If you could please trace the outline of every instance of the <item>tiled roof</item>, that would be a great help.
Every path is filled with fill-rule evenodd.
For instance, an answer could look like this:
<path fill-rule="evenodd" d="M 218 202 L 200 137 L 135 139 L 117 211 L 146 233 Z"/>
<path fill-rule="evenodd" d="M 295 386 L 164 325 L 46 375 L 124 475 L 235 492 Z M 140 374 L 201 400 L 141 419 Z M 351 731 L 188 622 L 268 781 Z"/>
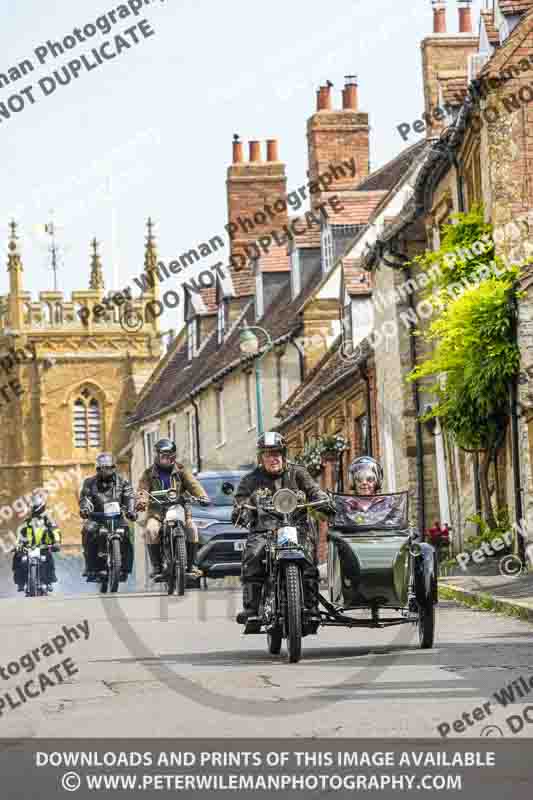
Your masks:
<path fill-rule="evenodd" d="M 499 33 L 494 24 L 494 15 L 493 10 L 482 10 L 480 14 L 482 18 L 489 42 L 494 46 L 498 46 L 500 42 L 499 37 Z"/>
<path fill-rule="evenodd" d="M 260 272 L 275 272 L 290 271 L 290 260 L 288 255 L 286 246 L 279 246 L 273 243 L 270 250 L 266 253 L 263 253 L 258 260 Z"/>
<path fill-rule="evenodd" d="M 363 191 L 384 190 L 388 191 L 393 188 L 400 179 L 405 173 L 411 164 L 418 156 L 425 145 L 425 141 L 422 140 L 403 150 L 400 154 L 377 170 L 373 172 L 361 183 L 357 187 L 358 192 Z"/>
<path fill-rule="evenodd" d="M 357 295 L 369 295 L 372 291 L 372 273 L 367 271 L 362 268 L 361 263 L 359 259 L 354 259 L 344 258 L 342 263 L 344 287 L 350 296 Z"/>
<path fill-rule="evenodd" d="M 294 240 L 296 248 L 320 248 L 321 232 L 319 226 L 312 225 L 310 228 L 306 228 L 305 232 L 294 235 Z M 294 220 L 302 220 L 301 216 L 290 217 L 290 223 Z"/>
<path fill-rule="evenodd" d="M 334 225 L 366 224 L 370 218 L 373 212 L 387 192 L 386 190 L 368 190 L 362 191 L 358 190 L 356 191 L 342 192 L 342 194 L 333 192 L 321 195 L 325 199 L 330 196 L 338 194 L 340 202 L 343 206 L 343 210 L 331 218 L 330 222 Z"/>
<path fill-rule="evenodd" d="M 520 14 L 527 11 L 533 7 L 533 0 L 498 0 L 498 4 L 503 14 L 510 15 Z"/>
<path fill-rule="evenodd" d="M 357 371 L 359 366 L 371 354 L 371 349 L 366 340 L 361 343 L 358 349 L 357 357 L 351 358 L 343 357 L 341 349 L 341 337 L 338 337 L 332 346 L 321 360 L 309 374 L 282 407 L 278 415 L 282 420 L 277 427 L 281 431 L 294 418 L 303 412 L 317 400 L 319 396 L 335 388 L 337 384 Z"/>
<path fill-rule="evenodd" d="M 221 346 L 217 348 L 217 333 L 215 329 L 204 343 L 200 353 L 189 363 L 187 357 L 186 339 L 172 357 L 137 407 L 128 424 L 138 423 L 179 405 L 185 401 L 189 394 L 196 392 L 239 366 L 241 362 L 239 331 L 239 325 L 235 325 L 232 332 Z M 282 289 L 274 299 L 264 316 L 256 323 L 268 331 L 274 341 L 280 340 L 296 332 L 300 324 L 298 312 L 302 304 L 318 284 L 321 277 L 320 268 L 315 273 L 303 290 L 293 301 L 287 303 L 287 288 Z M 245 306 L 239 322 L 245 321 L 250 325 L 256 325 L 253 297 Z"/>

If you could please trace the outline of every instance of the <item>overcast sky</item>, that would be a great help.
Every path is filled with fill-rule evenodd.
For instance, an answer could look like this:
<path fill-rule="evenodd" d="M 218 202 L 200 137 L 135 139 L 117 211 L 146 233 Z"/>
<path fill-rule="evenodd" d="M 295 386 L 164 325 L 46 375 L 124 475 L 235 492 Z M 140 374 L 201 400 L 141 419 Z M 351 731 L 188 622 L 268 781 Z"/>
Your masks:
<path fill-rule="evenodd" d="M 267 5 L 236 0 L 152 0 L 139 16 L 120 19 L 109 34 L 100 33 L 58 58 L 48 57 L 41 67 L 33 51 L 48 40 L 56 41 L 122 5 L 114 0 L 16 0 L 3 9 L 0 36 L 0 75 L 27 57 L 36 65 L 35 71 L 0 90 L 0 103 L 32 84 L 36 102 L 5 121 L 0 115 L 2 260 L 5 264 L 8 220 L 13 213 L 20 225 L 25 287 L 33 292 L 54 288 L 44 238 L 37 230 L 54 208 L 64 252 L 58 287 L 68 294 L 73 289 L 89 288 L 89 242 L 94 235 L 100 241 L 107 287 L 111 288 L 113 253 L 120 288 L 142 269 L 146 216 L 156 219 L 160 259 L 167 261 L 223 230 L 226 220 L 226 169 L 230 162 L 232 135 L 239 132 L 241 140 L 279 138 L 280 158 L 287 163 L 288 189 L 305 184 L 307 164 L 306 119 L 314 112 L 316 87 L 328 79 L 335 83 L 334 102 L 339 107 L 344 74 L 359 74 L 359 109 L 370 113 L 372 170 L 406 147 L 395 126 L 419 118 L 423 110 L 420 41 L 432 31 L 431 0 L 291 0 L 271 0 Z M 37 85 L 40 79 L 99 44 L 146 18 L 156 34 L 136 44 L 92 71 L 82 70 L 77 80 L 45 97 Z M 456 1 L 449 0 L 448 30 L 457 30 Z M 0 279 L 0 293 L 5 293 L 8 283 L 5 268 Z M 476 0 L 474 19 L 483 0 Z"/>

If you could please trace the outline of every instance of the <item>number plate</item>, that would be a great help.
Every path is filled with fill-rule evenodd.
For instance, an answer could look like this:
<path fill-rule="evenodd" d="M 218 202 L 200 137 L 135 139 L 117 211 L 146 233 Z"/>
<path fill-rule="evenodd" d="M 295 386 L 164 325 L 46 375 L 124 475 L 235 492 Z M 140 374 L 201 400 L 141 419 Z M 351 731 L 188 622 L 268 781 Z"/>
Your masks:
<path fill-rule="evenodd" d="M 243 540 L 239 541 L 235 541 L 234 544 L 234 550 L 237 551 L 243 551 L 245 547 L 245 542 L 246 541 Z"/>

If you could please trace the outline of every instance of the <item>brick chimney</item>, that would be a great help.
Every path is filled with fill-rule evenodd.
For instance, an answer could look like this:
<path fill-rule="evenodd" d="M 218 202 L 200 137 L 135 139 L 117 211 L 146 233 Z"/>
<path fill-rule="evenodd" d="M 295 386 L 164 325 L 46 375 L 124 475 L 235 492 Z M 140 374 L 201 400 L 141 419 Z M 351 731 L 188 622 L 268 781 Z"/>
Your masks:
<path fill-rule="evenodd" d="M 459 33 L 468 33 L 472 34 L 471 0 L 461 0 L 458 4 L 459 22 Z"/>
<path fill-rule="evenodd" d="M 471 0 L 461 0 L 459 4 L 459 23 L 460 31 L 456 33 L 448 33 L 446 29 L 445 12 L 445 0 L 432 0 L 433 14 L 433 33 L 425 38 L 421 43 L 425 112 L 432 124 L 426 126 L 426 137 L 438 136 L 445 126 L 450 123 L 447 119 L 437 120 L 434 113 L 440 104 L 439 80 L 467 78 L 469 56 L 479 51 L 479 37 L 472 32 L 471 11 Z"/>
<path fill-rule="evenodd" d="M 232 281 L 236 297 L 255 294 L 255 281 L 253 268 L 249 261 L 249 256 L 254 254 L 257 248 L 253 246 L 260 237 L 265 237 L 275 230 L 283 232 L 283 226 L 288 223 L 287 203 L 284 199 L 287 194 L 287 182 L 285 164 L 279 160 L 278 143 L 274 138 L 266 141 L 267 161 L 261 161 L 261 142 L 257 140 L 249 141 L 249 162 L 242 159 L 242 149 L 236 151 L 236 141 L 233 145 L 233 163 L 228 167 L 227 176 L 228 222 L 226 228 L 230 237 L 230 244 Z M 273 244 L 272 249 L 279 249 Z"/>
<path fill-rule="evenodd" d="M 368 114 L 358 111 L 357 86 L 357 76 L 348 74 L 342 94 L 342 108 L 333 108 L 332 91 L 333 84 L 329 81 L 317 91 L 317 110 L 308 120 L 307 125 L 309 180 L 314 181 L 328 172 L 332 178 L 331 183 L 319 192 L 311 195 L 311 203 L 313 207 L 324 200 L 323 192 L 332 193 L 355 188 L 356 185 L 369 175 L 369 133 Z M 355 159 L 355 176 L 346 167 L 344 176 L 340 170 L 333 172 L 332 168 L 341 166 L 343 161 L 350 162 Z"/>
<path fill-rule="evenodd" d="M 433 10 L 433 34 L 441 34 L 446 33 L 446 0 L 432 0 Z"/>

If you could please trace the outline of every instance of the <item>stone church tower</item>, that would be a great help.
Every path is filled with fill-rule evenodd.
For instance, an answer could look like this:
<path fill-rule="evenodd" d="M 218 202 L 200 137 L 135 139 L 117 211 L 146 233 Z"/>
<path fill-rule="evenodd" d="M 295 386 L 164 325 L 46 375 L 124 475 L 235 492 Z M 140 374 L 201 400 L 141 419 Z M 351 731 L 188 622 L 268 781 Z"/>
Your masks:
<path fill-rule="evenodd" d="M 128 436 L 124 424 L 125 417 L 132 412 L 141 389 L 160 359 L 161 345 L 157 317 L 146 313 L 146 305 L 156 297 L 157 288 L 130 302 L 129 309 L 141 324 L 127 327 L 123 305 L 101 306 L 104 290 L 104 278 L 97 242 L 93 239 L 88 289 L 73 292 L 70 301 L 61 292 L 43 291 L 35 302 L 23 286 L 24 270 L 18 247 L 17 226 L 13 221 L 10 226 L 8 263 L 9 293 L 0 297 L 0 543 L 10 541 L 9 530 L 14 531 L 22 521 L 26 506 L 24 496 L 37 487 L 44 487 L 49 493 L 48 506 L 62 528 L 64 543 L 80 544 L 80 530 L 77 499 L 81 480 L 94 472 L 95 458 L 100 451 L 112 451 L 118 459 L 120 473 L 129 476 Z M 149 272 L 158 262 L 152 223 L 149 219 L 145 253 L 145 267 Z"/>

